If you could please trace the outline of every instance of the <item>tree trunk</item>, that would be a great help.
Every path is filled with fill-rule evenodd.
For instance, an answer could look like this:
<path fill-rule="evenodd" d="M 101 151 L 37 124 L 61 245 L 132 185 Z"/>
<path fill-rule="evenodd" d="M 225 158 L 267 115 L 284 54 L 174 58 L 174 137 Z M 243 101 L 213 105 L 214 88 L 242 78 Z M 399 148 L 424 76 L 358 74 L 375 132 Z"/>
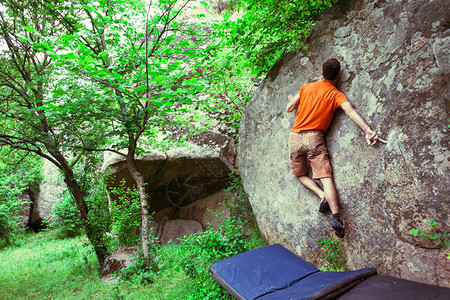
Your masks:
<path fill-rule="evenodd" d="M 148 267 L 150 264 L 149 250 L 150 248 L 149 235 L 149 219 L 148 204 L 147 197 L 145 189 L 145 184 L 144 179 L 140 172 L 136 168 L 136 163 L 133 152 L 131 150 L 127 156 L 127 164 L 130 174 L 134 180 L 136 184 L 138 190 L 140 202 L 141 210 L 141 245 L 145 261 Z"/>
<path fill-rule="evenodd" d="M 64 180 L 69 188 L 70 191 L 75 200 L 77 207 L 80 212 L 80 215 L 84 225 L 86 234 L 90 242 L 93 246 L 98 262 L 102 268 L 106 257 L 108 252 L 100 237 L 95 233 L 88 219 L 88 208 L 83 196 L 80 188 L 77 182 L 73 177 L 73 172 L 72 175 L 65 173 L 65 178 Z"/>
<path fill-rule="evenodd" d="M 105 245 L 103 243 L 100 236 L 95 233 L 88 219 L 88 207 L 85 201 L 80 187 L 78 183 L 75 178 L 74 174 L 71 168 L 62 154 L 58 151 L 52 151 L 51 154 L 59 163 L 64 175 L 64 180 L 69 189 L 70 192 L 74 198 L 75 201 L 85 228 L 86 234 L 90 242 L 93 246 L 98 261 L 101 267 L 103 266 L 106 256 L 108 252 Z"/>

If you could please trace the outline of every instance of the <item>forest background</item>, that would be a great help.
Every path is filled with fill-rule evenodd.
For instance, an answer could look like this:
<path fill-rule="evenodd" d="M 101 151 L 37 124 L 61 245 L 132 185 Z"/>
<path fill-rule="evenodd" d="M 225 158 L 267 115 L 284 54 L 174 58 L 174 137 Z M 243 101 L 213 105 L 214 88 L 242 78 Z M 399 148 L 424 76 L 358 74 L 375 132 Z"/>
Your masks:
<path fill-rule="evenodd" d="M 254 89 L 272 66 L 284 53 L 300 50 L 315 18 L 336 1 L 277 1 L 269 0 L 220 2 L 223 7 L 220 20 L 210 21 L 201 13 L 184 19 L 184 12 L 196 5 L 207 11 L 216 9 L 213 3 L 169 0 L 151 1 L 130 0 L 80 1 L 41 0 L 21 1 L 1 0 L 0 5 L 0 153 L 0 247 L 5 248 L 8 255 L 17 249 L 43 246 L 18 228 L 18 213 L 24 204 L 21 196 L 28 189 L 37 187 L 42 179 L 42 158 L 57 166 L 69 192 L 54 209 L 60 221 L 48 226 L 57 229 L 47 234 L 51 241 L 64 249 L 63 254 L 44 254 L 37 264 L 67 258 L 70 263 L 62 264 L 61 268 L 73 267 L 69 277 L 75 272 L 95 281 L 106 256 L 120 244 L 139 245 L 141 250 L 133 268 L 121 274 L 121 284 L 108 288 L 95 288 L 91 291 L 80 285 L 71 288 L 63 284 L 72 295 L 82 295 L 81 290 L 95 293 L 96 297 L 131 297 L 130 285 L 156 286 L 161 274 L 170 270 L 190 283 L 189 289 L 182 287 L 175 293 L 188 293 L 177 297 L 197 299 L 227 297 L 209 277 L 207 271 L 210 263 L 260 245 L 263 241 L 243 232 L 257 232 L 257 224 L 247 216 L 252 213 L 236 171 L 228 192 L 236 196 L 227 205 L 236 212 L 217 231 L 209 230 L 189 238 L 178 247 L 160 248 L 154 245 L 149 228 L 149 210 L 143 177 L 136 168 L 136 157 L 155 147 L 163 149 L 175 147 L 184 141 L 170 138 L 170 128 L 185 127 L 194 135 L 208 127 L 191 125 L 200 117 L 213 118 L 226 125 L 235 139 L 239 140 L 239 123 L 242 112 Z M 106 150 L 123 156 L 136 186 L 135 190 L 120 188 L 115 191 L 130 205 L 107 209 L 106 175 L 99 172 L 99 165 Z M 35 293 L 54 295 L 61 293 L 54 277 L 46 274 L 49 279 L 46 292 L 35 288 Z M 131 230 L 140 225 L 140 236 L 131 235 Z M 76 236 L 70 244 L 64 244 L 64 238 Z M 14 293 L 22 294 L 18 286 Z"/>

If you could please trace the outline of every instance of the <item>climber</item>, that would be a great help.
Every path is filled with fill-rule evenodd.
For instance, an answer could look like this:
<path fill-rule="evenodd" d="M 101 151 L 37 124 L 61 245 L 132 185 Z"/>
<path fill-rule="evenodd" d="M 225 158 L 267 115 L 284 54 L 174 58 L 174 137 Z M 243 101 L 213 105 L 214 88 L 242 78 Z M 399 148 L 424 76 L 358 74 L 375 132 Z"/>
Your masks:
<path fill-rule="evenodd" d="M 290 134 L 289 141 L 290 161 L 292 172 L 304 186 L 317 195 L 320 199 L 319 212 L 324 213 L 331 209 L 333 218 L 332 227 L 338 237 L 344 238 L 344 222 L 340 217 L 336 190 L 332 178 L 332 171 L 324 138 L 324 133 L 330 125 L 335 109 L 341 107 L 348 117 L 364 131 L 366 139 L 369 145 L 375 145 L 378 141 L 385 143 L 366 123 L 363 119 L 352 107 L 343 93 L 338 90 L 335 85 L 340 75 L 340 62 L 333 58 L 326 61 L 323 65 L 323 80 L 303 85 L 297 95 L 289 95 L 286 109 L 288 114 L 298 107 L 294 126 Z M 308 177 L 307 159 L 311 167 L 313 180 Z M 318 185 L 313 179 L 319 179 L 323 186 L 323 191 Z"/>

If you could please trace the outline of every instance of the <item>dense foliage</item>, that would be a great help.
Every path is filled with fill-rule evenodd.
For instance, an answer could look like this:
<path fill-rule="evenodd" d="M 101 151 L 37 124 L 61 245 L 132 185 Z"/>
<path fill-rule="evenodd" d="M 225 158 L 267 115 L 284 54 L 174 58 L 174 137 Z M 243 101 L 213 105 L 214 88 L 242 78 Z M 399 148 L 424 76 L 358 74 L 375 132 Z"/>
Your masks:
<path fill-rule="evenodd" d="M 82 232 L 83 226 L 79 211 L 77 210 L 74 199 L 69 193 L 65 193 L 62 198 L 52 209 L 54 214 L 57 219 L 52 225 L 57 227 L 58 232 L 58 236 L 61 238 L 73 237 L 78 235 Z"/>
<path fill-rule="evenodd" d="M 30 189 L 36 190 L 42 179 L 42 161 L 34 155 L 27 155 L 27 152 L 15 151 L 4 147 L 0 149 L 0 248 L 5 245 L 12 244 L 16 241 L 20 226 L 20 218 L 19 213 L 27 206 L 29 207 L 31 204 L 27 197 L 27 191 L 31 192 Z"/>
<path fill-rule="evenodd" d="M 110 193 L 116 200 L 112 201 L 110 207 L 111 222 L 112 226 L 112 231 L 115 236 L 115 247 L 122 245 L 130 246 L 138 244 L 138 231 L 140 224 L 140 214 L 139 197 L 136 188 L 126 187 L 123 180 L 119 186 L 110 188 Z"/>
<path fill-rule="evenodd" d="M 269 0 L 238 0 L 230 2 L 230 7 L 224 15 L 224 21 L 215 26 L 217 38 L 221 38 L 218 48 L 223 50 L 229 60 L 251 69 L 253 75 L 257 75 L 268 70 L 282 54 L 292 51 L 298 51 L 304 46 L 302 41 L 308 34 L 314 21 L 321 12 L 338 1 L 336 0 L 296 0 L 292 1 L 284 0 L 279 1 Z M 234 13 L 240 14 L 237 18 Z"/>
<path fill-rule="evenodd" d="M 318 242 L 322 249 L 324 256 L 323 264 L 319 268 L 323 271 L 348 271 L 347 263 L 344 257 L 343 251 L 343 246 L 340 240 L 335 237 L 327 236 L 329 235 L 324 235 Z"/>

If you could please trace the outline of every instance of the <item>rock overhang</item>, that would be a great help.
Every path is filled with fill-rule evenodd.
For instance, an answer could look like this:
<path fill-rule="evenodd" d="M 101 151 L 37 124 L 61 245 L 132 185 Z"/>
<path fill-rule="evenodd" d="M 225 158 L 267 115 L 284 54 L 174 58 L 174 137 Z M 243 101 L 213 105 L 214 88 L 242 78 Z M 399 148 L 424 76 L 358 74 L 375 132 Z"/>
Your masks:
<path fill-rule="evenodd" d="M 190 136 L 189 141 L 180 146 L 164 149 L 152 149 L 150 153 L 136 156 L 136 168 L 142 175 L 146 184 L 150 211 L 157 211 L 169 207 L 182 207 L 224 189 L 229 181 L 229 169 L 220 156 L 221 149 L 225 147 L 229 141 L 229 136 L 209 131 L 204 131 L 200 135 Z M 124 157 L 119 155 L 111 153 L 105 156 L 102 169 L 109 174 L 108 187 L 118 186 L 123 179 L 126 187 L 134 185 Z M 115 196 L 110 193 L 111 198 Z"/>

